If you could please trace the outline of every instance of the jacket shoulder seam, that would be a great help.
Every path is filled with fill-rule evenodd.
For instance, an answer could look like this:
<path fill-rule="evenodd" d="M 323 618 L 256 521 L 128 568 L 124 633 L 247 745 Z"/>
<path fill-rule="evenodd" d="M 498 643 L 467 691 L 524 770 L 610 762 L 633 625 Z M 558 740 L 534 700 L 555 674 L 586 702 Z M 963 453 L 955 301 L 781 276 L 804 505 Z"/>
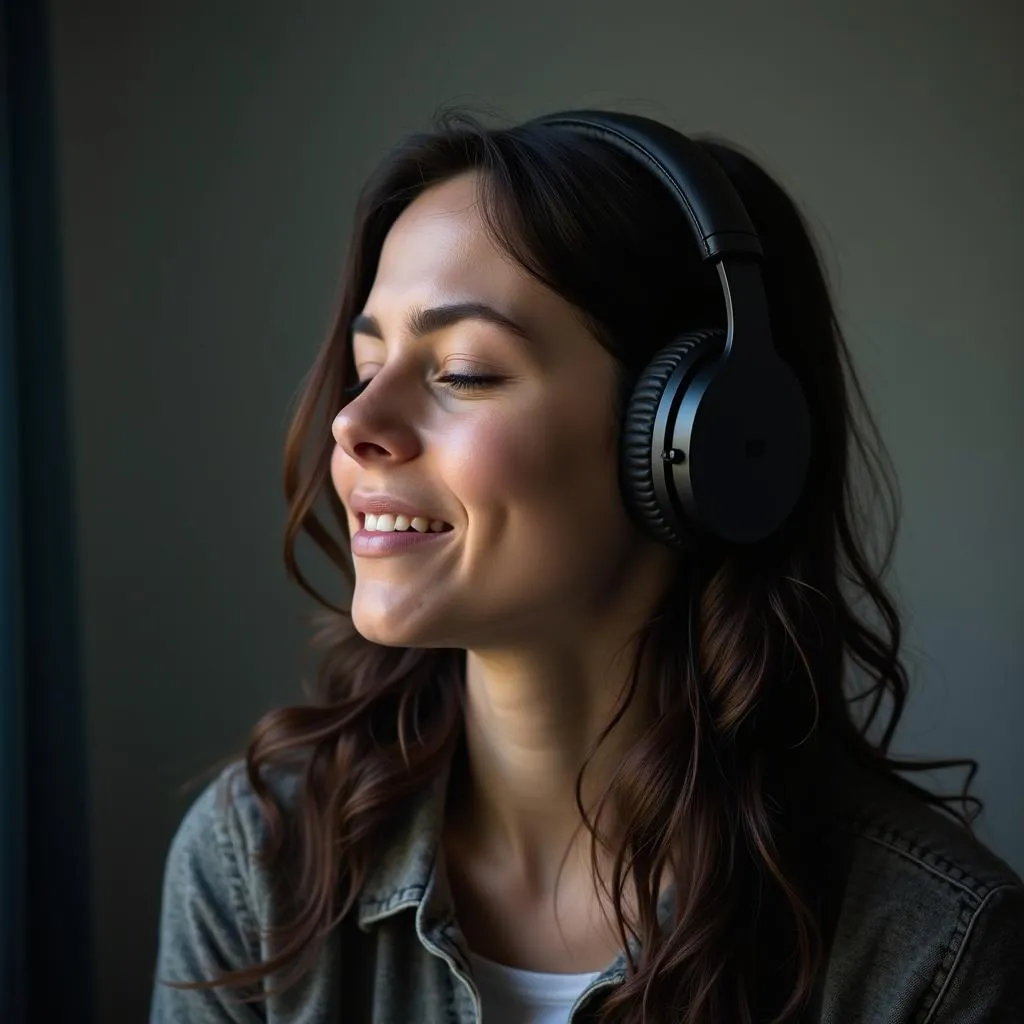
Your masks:
<path fill-rule="evenodd" d="M 908 861 L 957 890 L 967 895 L 974 903 L 980 903 L 995 889 L 1013 883 L 1003 879 L 985 880 L 978 878 L 962 865 L 930 848 L 914 842 L 905 835 L 893 829 L 861 820 L 856 820 L 850 823 L 854 835 L 885 849 Z"/>
<path fill-rule="evenodd" d="M 932 981 L 930 989 L 934 996 L 931 1002 L 923 1009 L 927 1011 L 921 1019 L 921 1024 L 931 1024 L 940 1008 L 952 982 L 954 976 L 963 959 L 972 933 L 984 909 L 1002 892 L 1019 887 L 1009 881 L 991 887 L 972 912 L 962 928 L 958 930 L 959 941 L 951 942 L 946 956 Z"/>

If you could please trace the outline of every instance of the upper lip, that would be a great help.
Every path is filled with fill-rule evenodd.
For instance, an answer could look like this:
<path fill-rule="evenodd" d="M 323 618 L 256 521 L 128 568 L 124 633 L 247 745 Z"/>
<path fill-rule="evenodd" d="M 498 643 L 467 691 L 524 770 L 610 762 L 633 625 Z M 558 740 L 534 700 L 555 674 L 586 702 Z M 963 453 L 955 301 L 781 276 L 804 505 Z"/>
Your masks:
<path fill-rule="evenodd" d="M 443 517 L 424 510 L 424 506 L 409 502 L 397 497 L 378 492 L 354 492 L 351 496 L 348 504 L 351 511 L 355 513 L 380 515 L 386 513 L 397 514 L 404 514 L 410 518 L 422 517 L 432 521 L 438 521 L 447 522 Z"/>

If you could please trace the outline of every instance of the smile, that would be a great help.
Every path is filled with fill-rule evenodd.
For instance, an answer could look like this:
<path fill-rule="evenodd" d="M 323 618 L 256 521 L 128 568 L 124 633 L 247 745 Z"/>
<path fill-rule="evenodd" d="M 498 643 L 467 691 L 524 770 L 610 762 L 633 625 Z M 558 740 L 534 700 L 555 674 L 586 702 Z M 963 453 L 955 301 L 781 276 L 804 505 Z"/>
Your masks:
<path fill-rule="evenodd" d="M 372 558 L 424 550 L 446 542 L 453 529 L 450 525 L 439 521 L 428 521 L 424 519 L 419 525 L 427 524 L 427 530 L 418 529 L 414 519 L 404 528 L 393 527 L 381 530 L 379 520 L 394 518 L 386 514 L 375 518 L 371 515 L 366 516 L 367 520 L 378 519 L 373 530 L 365 525 L 351 537 L 351 552 L 354 557 Z M 435 523 L 441 528 L 435 529 Z"/>
<path fill-rule="evenodd" d="M 364 518 L 363 525 L 363 530 L 371 533 L 385 533 L 414 531 L 421 534 L 432 532 L 439 533 L 452 529 L 451 525 L 439 520 L 431 520 L 422 516 L 415 516 L 411 517 L 403 514 L 393 515 L 389 513 L 379 514 L 367 513 Z"/>

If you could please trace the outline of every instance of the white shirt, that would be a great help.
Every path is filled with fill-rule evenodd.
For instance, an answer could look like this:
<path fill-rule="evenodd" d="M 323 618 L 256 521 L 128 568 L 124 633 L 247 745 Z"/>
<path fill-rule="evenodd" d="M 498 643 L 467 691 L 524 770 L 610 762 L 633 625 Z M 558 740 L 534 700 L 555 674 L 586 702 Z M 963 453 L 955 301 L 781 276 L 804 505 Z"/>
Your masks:
<path fill-rule="evenodd" d="M 600 972 L 573 974 L 557 974 L 528 971 L 499 964 L 469 951 L 469 959 L 475 982 L 480 994 L 482 1024 L 566 1024 L 571 1008 L 580 994 L 599 976 Z"/>

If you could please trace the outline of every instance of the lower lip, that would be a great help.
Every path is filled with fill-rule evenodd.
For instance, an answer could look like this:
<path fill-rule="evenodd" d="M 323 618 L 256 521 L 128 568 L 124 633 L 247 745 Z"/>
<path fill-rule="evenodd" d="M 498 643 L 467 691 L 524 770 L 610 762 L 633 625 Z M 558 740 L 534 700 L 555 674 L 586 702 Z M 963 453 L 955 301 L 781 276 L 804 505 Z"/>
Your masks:
<path fill-rule="evenodd" d="M 351 538 L 351 550 L 353 555 L 363 557 L 378 557 L 418 550 L 426 550 L 451 534 L 453 530 L 421 533 L 412 530 L 399 532 L 371 532 L 361 528 Z"/>

